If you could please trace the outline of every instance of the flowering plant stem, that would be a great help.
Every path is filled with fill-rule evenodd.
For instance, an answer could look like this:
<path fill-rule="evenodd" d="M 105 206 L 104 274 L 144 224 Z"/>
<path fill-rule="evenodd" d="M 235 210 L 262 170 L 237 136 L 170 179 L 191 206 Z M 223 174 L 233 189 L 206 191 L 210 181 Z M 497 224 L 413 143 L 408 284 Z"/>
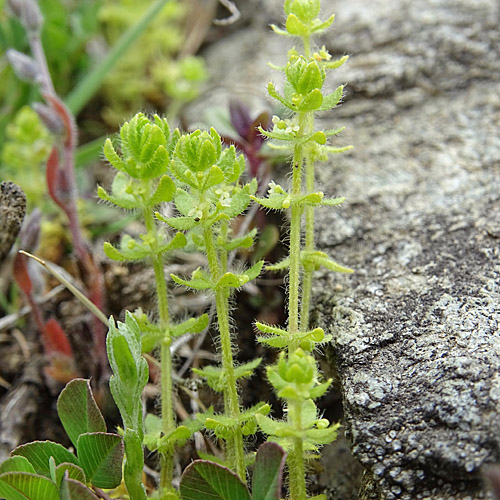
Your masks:
<path fill-rule="evenodd" d="M 163 434 L 167 435 L 175 429 L 176 425 L 174 417 L 173 387 L 172 376 L 172 360 L 170 348 L 171 340 L 169 329 L 170 322 L 166 281 L 163 264 L 163 256 L 159 253 L 154 253 L 152 260 L 155 278 L 157 298 L 158 302 L 159 326 L 164 332 L 164 336 L 161 342 L 160 353 L 161 383 L 161 414 L 162 430 Z M 162 495 L 167 492 L 175 492 L 172 485 L 173 473 L 173 464 L 174 448 L 173 444 L 169 444 L 161 455 L 160 490 Z M 156 228 L 152 211 L 146 208 L 143 213 L 147 234 L 153 242 L 157 243 Z"/>
<path fill-rule="evenodd" d="M 224 408 L 226 415 L 230 416 L 238 423 L 240 412 L 236 378 L 235 374 L 229 323 L 229 292 L 227 288 L 218 287 L 215 291 L 215 297 L 222 356 L 222 369 L 225 375 L 224 400 Z M 204 229 L 204 239 L 209 267 L 212 280 L 216 283 L 227 270 L 227 251 L 221 250 L 218 256 L 215 244 L 215 239 L 212 227 Z M 246 478 L 244 458 L 243 437 L 239 425 L 234 431 L 232 438 L 226 443 L 227 462 L 235 464 L 235 471 L 242 480 Z M 221 226 L 221 235 L 223 239 L 227 233 L 227 222 Z"/>

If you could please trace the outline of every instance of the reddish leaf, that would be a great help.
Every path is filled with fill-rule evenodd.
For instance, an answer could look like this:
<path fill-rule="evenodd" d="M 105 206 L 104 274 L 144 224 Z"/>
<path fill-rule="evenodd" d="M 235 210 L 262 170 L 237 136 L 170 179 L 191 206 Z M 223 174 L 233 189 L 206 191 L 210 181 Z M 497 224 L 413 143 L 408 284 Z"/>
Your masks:
<path fill-rule="evenodd" d="M 71 358 L 73 357 L 72 349 L 67 336 L 56 319 L 50 318 L 45 325 L 45 333 L 46 349 L 48 353 L 55 352 L 66 355 Z"/>
<path fill-rule="evenodd" d="M 46 174 L 46 178 L 48 190 L 51 197 L 56 204 L 64 208 L 60 199 L 58 191 L 59 191 L 60 181 L 59 156 L 58 149 L 54 146 L 47 161 Z"/>
<path fill-rule="evenodd" d="M 28 296 L 30 296 L 32 292 L 32 283 L 28 272 L 27 263 L 27 259 L 25 255 L 18 253 L 15 256 L 13 264 L 13 272 L 16 282 L 21 290 Z"/>

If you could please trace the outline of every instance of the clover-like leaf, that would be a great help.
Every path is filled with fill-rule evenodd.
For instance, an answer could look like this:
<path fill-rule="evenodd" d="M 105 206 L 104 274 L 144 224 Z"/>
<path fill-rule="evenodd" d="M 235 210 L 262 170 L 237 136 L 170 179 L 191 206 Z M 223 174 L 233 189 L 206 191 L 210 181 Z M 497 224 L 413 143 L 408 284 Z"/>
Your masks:
<path fill-rule="evenodd" d="M 23 456 L 12 456 L 7 459 L 0 464 L 0 474 L 8 472 L 26 472 L 35 474 L 36 472 L 34 468 L 31 464 L 28 459 Z"/>
<path fill-rule="evenodd" d="M 106 426 L 105 421 L 97 405 L 92 393 L 89 381 L 84 379 L 74 379 L 68 383 L 59 396 L 57 403 L 57 409 L 59 417 L 64 428 L 75 447 L 79 436 L 84 433 L 101 432 L 106 432 Z"/>
<path fill-rule="evenodd" d="M 69 477 L 67 478 L 62 478 L 59 491 L 59 500 L 100 500 L 92 491 L 79 481 Z"/>
<path fill-rule="evenodd" d="M 252 500 L 278 500 L 281 498 L 282 486 L 282 477 L 285 464 L 286 454 L 282 447 L 275 443 L 268 442 L 261 445 L 257 451 L 253 476 L 252 479 Z"/>
<path fill-rule="evenodd" d="M 237 475 L 225 467 L 215 463 L 203 460 L 194 460 L 185 470 L 181 478 L 180 487 L 181 500 L 251 500 L 250 494 L 246 486 Z"/>
<path fill-rule="evenodd" d="M 110 433 L 97 432 L 91 433 L 81 434 L 78 439 L 77 446 L 78 457 L 82 468 L 88 480 L 97 487 L 110 489 L 116 487 L 120 484 L 122 477 L 123 445 L 121 436 Z"/>
<path fill-rule="evenodd" d="M 46 477 L 26 472 L 8 472 L 0 475 L 0 496 L 6 500 L 53 500 L 59 498 L 58 490 L 54 482 Z"/>
<path fill-rule="evenodd" d="M 59 444 L 49 441 L 36 441 L 22 445 L 16 448 L 11 452 L 11 456 L 21 456 L 27 459 L 34 468 L 37 474 L 41 474 L 50 478 L 50 470 L 49 461 L 52 456 L 56 465 L 67 462 L 79 465 L 79 462 L 75 455 Z"/>

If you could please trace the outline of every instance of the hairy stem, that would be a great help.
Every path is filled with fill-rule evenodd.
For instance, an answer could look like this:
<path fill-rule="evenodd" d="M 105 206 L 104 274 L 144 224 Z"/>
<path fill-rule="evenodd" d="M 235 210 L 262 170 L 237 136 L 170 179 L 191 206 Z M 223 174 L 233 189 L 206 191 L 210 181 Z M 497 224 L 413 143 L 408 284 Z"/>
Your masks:
<path fill-rule="evenodd" d="M 302 292 L 300 326 L 301 331 L 305 331 L 309 329 L 309 320 L 313 271 L 311 270 L 304 270 L 302 286 Z M 314 251 L 315 246 L 314 239 L 315 222 L 314 217 L 315 206 L 306 206 L 305 211 L 305 233 L 304 250 L 309 251 Z M 315 188 L 314 169 L 315 164 L 311 156 L 309 148 L 305 147 L 304 156 L 306 184 L 306 193 L 313 193 Z M 314 112 L 307 112 L 305 119 L 306 127 L 305 134 L 309 134 L 313 132 L 314 126 Z"/>
<path fill-rule="evenodd" d="M 222 367 L 225 378 L 224 399 L 224 405 L 226 414 L 230 416 L 237 422 L 240 414 L 239 401 L 237 390 L 237 384 L 234 369 L 234 365 L 231 340 L 230 335 L 229 316 L 228 293 L 225 288 L 217 288 L 215 291 L 215 296 L 222 356 Z M 244 459 L 243 437 L 239 425 L 238 425 L 231 440 L 226 443 L 227 458 L 228 462 L 235 464 L 235 471 L 242 480 L 246 482 L 246 475 Z M 215 283 L 222 276 L 222 265 L 217 253 L 215 245 L 213 232 L 211 228 L 204 229 L 204 237 L 208 262 L 212 279 Z"/>
<path fill-rule="evenodd" d="M 161 381 L 161 411 L 162 431 L 165 435 L 173 431 L 175 427 L 173 393 L 172 368 L 172 360 L 170 348 L 171 340 L 169 329 L 170 324 L 167 289 L 163 265 L 163 260 L 160 254 L 155 252 L 152 258 L 155 277 L 160 327 L 164 330 L 164 337 L 161 344 L 160 357 Z M 173 459 L 174 451 L 173 446 L 169 446 L 167 450 L 161 454 L 160 490 L 163 497 L 174 491 L 172 484 L 174 466 Z M 157 247 L 157 234 L 152 212 L 146 208 L 143 214 L 148 235 L 153 237 L 154 247 Z"/>
<path fill-rule="evenodd" d="M 289 480 L 290 496 L 290 500 L 306 500 L 307 496 L 306 490 L 305 475 L 304 456 L 303 441 L 301 437 L 294 437 L 292 440 L 293 446 L 288 455 Z M 288 414 L 289 420 L 297 431 L 302 431 L 301 410 L 301 406 L 299 402 L 289 401 L 289 407 Z"/>

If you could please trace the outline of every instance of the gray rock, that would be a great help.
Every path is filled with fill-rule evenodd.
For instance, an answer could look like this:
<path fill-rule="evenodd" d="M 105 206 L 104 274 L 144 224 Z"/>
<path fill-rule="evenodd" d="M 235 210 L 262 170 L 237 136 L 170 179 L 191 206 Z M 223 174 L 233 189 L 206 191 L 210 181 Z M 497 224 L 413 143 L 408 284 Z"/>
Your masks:
<path fill-rule="evenodd" d="M 442 2 L 401 2 L 395 12 L 382 8 L 387 2 L 350 2 L 348 8 L 358 24 L 343 22 L 335 41 L 344 46 L 358 39 L 359 56 L 354 55 L 344 71 L 353 91 L 351 98 L 336 115 L 347 129 L 342 141 L 356 145 L 352 154 L 337 159 L 335 170 L 319 169 L 319 181 L 324 191 L 349 197 L 342 210 L 318 213 L 318 246 L 339 261 L 357 269 L 352 277 L 324 274 L 317 278 L 316 317 L 319 324 L 328 324 L 335 337 L 334 352 L 343 392 L 346 421 L 355 456 L 372 472 L 366 490 L 377 483 L 379 499 L 484 498 L 479 469 L 486 463 L 500 461 L 500 253 L 499 246 L 500 202 L 500 143 L 496 126 L 500 110 L 498 7 L 496 2 Z"/>
<path fill-rule="evenodd" d="M 317 122 L 319 128 L 347 127 L 343 136 L 335 140 L 336 145 L 354 144 L 354 150 L 318 167 L 318 184 L 327 195 L 348 197 L 342 208 L 317 210 L 317 246 L 339 262 L 357 270 L 352 276 L 318 272 L 315 283 L 314 320 L 334 334 L 333 353 L 343 394 L 346 428 L 355 456 L 367 469 L 361 498 L 384 499 L 464 499 L 486 498 L 479 473 L 482 465 L 500 461 L 500 331 L 500 60 L 499 3 L 495 0 L 352 0 L 348 2 L 329 2 L 325 10 L 337 12 L 335 29 L 322 40 L 334 55 L 351 54 L 349 62 L 335 72 L 331 87 L 348 81 L 345 104 Z M 256 3 L 254 21 L 212 48 L 207 55 L 217 83 L 212 86 L 206 99 L 224 104 L 228 92 L 263 103 L 267 80 L 279 81 L 279 76 L 263 64 L 269 60 L 280 64 L 288 47 L 283 39 L 266 31 L 266 23 L 274 21 L 280 0 Z M 195 106 L 193 116 L 200 116 Z"/>

